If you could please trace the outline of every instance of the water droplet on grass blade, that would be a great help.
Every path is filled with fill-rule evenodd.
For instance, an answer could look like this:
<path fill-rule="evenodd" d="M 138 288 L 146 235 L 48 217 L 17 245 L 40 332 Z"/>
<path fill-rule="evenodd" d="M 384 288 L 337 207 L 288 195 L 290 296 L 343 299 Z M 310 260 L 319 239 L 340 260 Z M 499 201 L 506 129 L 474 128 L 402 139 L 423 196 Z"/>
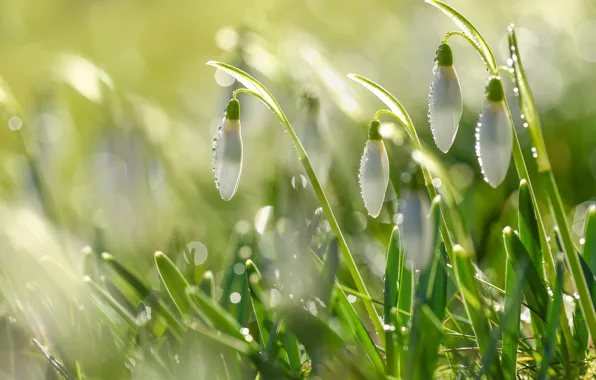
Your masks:
<path fill-rule="evenodd" d="M 434 71 L 435 75 L 430 89 L 429 100 L 429 109 L 428 116 L 433 138 L 438 148 L 445 153 L 449 150 L 453 143 L 457 132 L 463 109 L 463 104 L 461 90 L 457 74 L 453 66 L 453 59 L 450 47 L 446 44 L 441 44 L 437 52 L 437 64 Z"/>

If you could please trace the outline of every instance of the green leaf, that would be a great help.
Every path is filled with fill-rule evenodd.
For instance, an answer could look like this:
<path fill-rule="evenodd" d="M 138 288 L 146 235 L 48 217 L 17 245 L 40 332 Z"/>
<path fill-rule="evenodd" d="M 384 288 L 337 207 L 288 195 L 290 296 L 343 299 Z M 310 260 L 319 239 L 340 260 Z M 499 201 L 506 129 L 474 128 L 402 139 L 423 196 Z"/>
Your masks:
<path fill-rule="evenodd" d="M 102 256 L 103 261 L 119 275 L 137 294 L 139 298 L 151 306 L 159 314 L 175 336 L 179 339 L 183 334 L 184 327 L 174 315 L 169 306 L 155 297 L 147 286 L 136 276 L 117 261 L 113 256 L 108 253 L 104 252 Z"/>
<path fill-rule="evenodd" d="M 491 70 L 495 70 L 497 66 L 495 59 L 488 45 L 482 36 L 474 26 L 462 15 L 450 6 L 438 0 L 425 0 L 425 2 L 439 9 L 451 19 L 474 44 L 481 55 L 482 58 Z"/>
<path fill-rule="evenodd" d="M 518 349 L 520 334 L 520 317 L 522 301 L 522 285 L 526 270 L 527 265 L 518 265 L 515 270 L 511 260 L 508 256 L 506 262 L 506 274 L 504 311 L 501 320 L 503 369 L 504 373 L 506 379 L 515 379 L 517 376 L 517 365 Z"/>
<path fill-rule="evenodd" d="M 182 315 L 182 316 L 187 317 L 191 315 L 192 308 L 186 296 L 186 289 L 190 286 L 182 274 L 173 262 L 162 252 L 158 251 L 154 256 L 156 265 L 160 276 L 165 286 L 167 291 Z"/>
<path fill-rule="evenodd" d="M 491 345 L 491 328 L 488 319 L 485 314 L 485 304 L 477 282 L 475 279 L 475 271 L 472 259 L 468 253 L 460 246 L 456 245 L 454 248 L 454 257 L 453 268 L 456 275 L 458 287 L 468 316 L 471 322 L 479 349 L 481 355 L 487 354 Z M 502 379 L 503 375 L 498 356 L 494 355 L 487 365 L 489 377 L 493 378 Z"/>
<path fill-rule="evenodd" d="M 523 283 L 523 293 L 526 299 L 528 306 L 535 317 L 536 321 L 540 328 L 540 331 L 535 331 L 540 335 L 544 334 L 542 327 L 544 321 L 546 321 L 547 309 L 549 301 L 548 293 L 546 286 L 519 237 L 509 226 L 503 230 L 503 234 L 507 255 L 514 267 L 527 265 L 525 280 Z"/>
<path fill-rule="evenodd" d="M 83 281 L 88 284 L 93 292 L 100 300 L 108 305 L 126 322 L 133 328 L 135 329 L 139 326 L 134 316 L 131 314 L 106 291 L 86 276 Z"/>
<path fill-rule="evenodd" d="M 200 315 L 210 322 L 213 327 L 229 335 L 239 339 L 244 339 L 243 335 L 240 331 L 241 327 L 233 316 L 227 312 L 218 304 L 206 296 L 197 288 L 193 286 L 186 287 L 186 294 L 192 308 Z"/>
<path fill-rule="evenodd" d="M 409 342 L 408 346 L 409 356 L 405 379 L 428 379 L 433 377 L 436 366 L 439 347 L 443 330 L 442 321 L 445 315 L 447 283 L 446 265 L 444 251 L 444 247 L 441 243 L 439 230 L 440 220 L 440 196 L 436 196 L 432 203 L 430 214 L 432 221 L 433 234 L 431 247 L 432 263 L 420 274 L 417 290 Z"/>
<path fill-rule="evenodd" d="M 398 284 L 400 269 L 399 264 L 404 261 L 400 259 L 400 251 L 403 256 L 399 230 L 396 225 L 392 232 L 389 244 L 387 255 L 386 267 L 384 285 L 384 317 L 385 325 L 390 324 L 392 319 L 391 310 L 397 306 L 397 298 Z M 397 377 L 398 373 L 398 362 L 397 343 L 395 339 L 395 325 L 392 329 L 386 329 L 386 359 L 387 375 Z"/>
<path fill-rule="evenodd" d="M 584 235 L 584 242 L 582 250 L 583 258 L 587 264 L 592 273 L 596 273 L 596 206 L 592 205 L 588 210 L 586 218 L 585 228 Z"/>
<path fill-rule="evenodd" d="M 524 120 L 528 127 L 532 143 L 536 150 L 536 160 L 539 172 L 545 172 L 550 170 L 551 168 L 543 138 L 538 114 L 535 105 L 534 99 L 529 86 L 523 66 L 514 26 L 512 24 L 508 29 L 508 36 L 510 60 L 511 65 L 514 71 L 516 88 L 518 88 L 517 98 Z"/>
<path fill-rule="evenodd" d="M 245 264 L 246 270 L 246 276 L 249 286 L 249 290 L 252 303 L 253 311 L 257 325 L 261 345 L 264 350 L 270 338 L 270 328 L 276 319 L 274 311 L 269 311 L 264 302 L 264 292 L 261 285 L 262 277 L 260 272 L 252 260 L 248 259 Z"/>
<path fill-rule="evenodd" d="M 523 244 L 530 256 L 532 262 L 540 275 L 544 280 L 544 269 L 542 252 L 540 246 L 538 225 L 532 199 L 527 181 L 523 179 L 520 182 L 518 198 L 519 211 L 518 215 L 519 233 L 520 238 Z"/>
<path fill-rule="evenodd" d="M 339 264 L 339 256 L 338 243 L 337 239 L 333 239 L 330 243 L 328 247 L 321 275 L 321 283 L 319 286 L 319 297 L 325 305 L 329 305 L 332 290 L 335 283 L 335 277 Z"/>
<path fill-rule="evenodd" d="M 548 378 L 548 370 L 554 356 L 557 340 L 557 330 L 561 313 L 562 302 L 563 274 L 564 263 L 562 259 L 558 259 L 556 265 L 556 270 L 557 278 L 553 294 L 553 299 L 549 306 L 545 338 L 544 351 L 538 374 L 537 379 L 541 380 Z"/>

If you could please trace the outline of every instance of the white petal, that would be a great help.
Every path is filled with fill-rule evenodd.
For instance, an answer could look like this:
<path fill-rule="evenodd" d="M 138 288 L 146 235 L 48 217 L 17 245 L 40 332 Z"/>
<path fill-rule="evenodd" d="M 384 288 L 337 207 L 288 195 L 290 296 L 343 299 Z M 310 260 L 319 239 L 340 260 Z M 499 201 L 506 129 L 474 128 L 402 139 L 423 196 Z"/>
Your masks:
<path fill-rule="evenodd" d="M 451 66 L 437 66 L 435 72 L 435 76 L 432 83 L 429 98 L 429 120 L 433 137 L 436 144 L 439 149 L 446 153 L 452 145 L 456 135 L 461 117 L 463 108 L 462 96 L 459 81 L 455 69 Z"/>
<path fill-rule="evenodd" d="M 382 140 L 368 140 L 366 144 L 364 152 L 361 159 L 359 179 L 361 190 L 361 195 L 369 214 L 373 217 L 377 217 L 381 210 L 389 180 L 389 163 L 387 153 L 384 144 Z"/>
<path fill-rule="evenodd" d="M 226 120 L 223 126 L 219 128 L 215 141 L 213 163 L 216 186 L 221 196 L 225 200 L 230 200 L 235 193 L 238 187 L 242 167 L 243 149 L 241 135 L 241 126 L 239 120 Z"/>
<path fill-rule="evenodd" d="M 403 218 L 402 233 L 407 267 L 413 270 L 417 269 L 422 270 L 426 268 L 432 259 L 432 252 L 431 231 L 432 227 L 431 218 L 429 215 L 429 203 L 427 197 L 422 194 L 406 191 L 400 202 L 401 203 Z"/>
<path fill-rule="evenodd" d="M 509 168 L 512 150 L 512 131 L 509 118 L 503 101 L 491 101 L 487 100 L 484 104 L 482 113 L 480 117 L 476 134 L 477 142 L 476 147 L 476 151 L 484 178 L 491 186 L 495 188 L 501 184 L 505 177 Z"/>

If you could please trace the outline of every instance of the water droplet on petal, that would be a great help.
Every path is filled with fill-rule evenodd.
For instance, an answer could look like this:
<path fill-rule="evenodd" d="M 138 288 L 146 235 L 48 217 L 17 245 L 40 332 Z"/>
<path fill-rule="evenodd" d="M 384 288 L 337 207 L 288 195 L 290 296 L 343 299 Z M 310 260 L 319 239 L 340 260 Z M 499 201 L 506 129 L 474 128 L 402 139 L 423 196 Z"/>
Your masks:
<path fill-rule="evenodd" d="M 481 127 L 477 136 L 476 151 L 481 169 L 486 181 L 495 188 L 502 183 L 507 173 L 510 162 L 513 142 L 510 121 L 503 101 L 491 101 L 487 100 L 484 105 L 482 114 L 480 120 Z"/>
<path fill-rule="evenodd" d="M 428 114 L 430 126 L 434 141 L 439 149 L 446 153 L 452 145 L 456 135 L 461 117 L 463 108 L 462 96 L 459 81 L 455 69 L 451 66 L 437 66 L 435 72 L 435 76 L 431 85 L 429 100 L 429 110 Z"/>
<path fill-rule="evenodd" d="M 361 195 L 369 214 L 373 217 L 377 217 L 381 210 L 389 181 L 389 162 L 385 146 L 382 140 L 368 140 L 363 154 L 361 160 L 359 176 L 359 180 L 361 191 Z"/>

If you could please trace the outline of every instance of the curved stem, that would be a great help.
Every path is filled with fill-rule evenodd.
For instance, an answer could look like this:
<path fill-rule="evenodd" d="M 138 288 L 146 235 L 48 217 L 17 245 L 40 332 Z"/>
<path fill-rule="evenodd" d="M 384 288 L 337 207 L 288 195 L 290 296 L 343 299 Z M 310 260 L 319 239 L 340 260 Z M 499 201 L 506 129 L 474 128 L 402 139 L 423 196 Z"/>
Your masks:
<path fill-rule="evenodd" d="M 459 31 L 453 31 L 448 33 L 447 33 L 443 40 L 443 43 L 447 43 L 449 38 L 453 36 L 458 36 L 463 38 L 473 46 L 480 56 L 491 73 L 496 75 L 498 69 L 494 69 L 490 67 L 488 58 L 482 50 L 468 35 L 463 32 Z"/>
<path fill-rule="evenodd" d="M 304 148 L 287 118 L 283 112 L 274 112 L 278 117 L 282 125 L 292 140 L 295 149 L 315 192 L 318 199 L 332 229 L 338 239 L 340 250 L 352 277 L 359 292 L 367 297 L 362 299 L 363 303 L 368 314 L 383 345 L 385 336 L 383 326 L 379 315 L 376 310 L 371 298 L 353 257 L 328 200 L 316 175 L 306 152 Z M 233 92 L 234 97 L 239 93 L 246 93 L 256 97 L 270 108 L 271 107 L 263 95 L 251 90 L 242 88 Z M 273 101 L 275 106 L 282 110 L 271 94 L 265 94 Z"/>

